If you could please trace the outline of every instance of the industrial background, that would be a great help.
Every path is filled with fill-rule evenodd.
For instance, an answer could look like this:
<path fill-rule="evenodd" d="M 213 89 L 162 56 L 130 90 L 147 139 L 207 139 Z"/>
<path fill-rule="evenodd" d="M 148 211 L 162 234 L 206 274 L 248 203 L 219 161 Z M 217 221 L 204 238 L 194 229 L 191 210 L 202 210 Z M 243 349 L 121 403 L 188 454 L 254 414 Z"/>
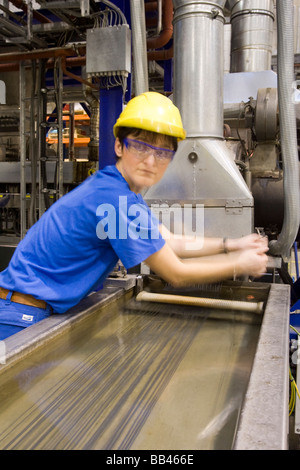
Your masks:
<path fill-rule="evenodd" d="M 256 231 L 269 237 L 269 269 L 260 281 L 242 280 L 194 289 L 191 295 L 264 302 L 264 314 L 212 310 L 198 315 L 187 308 L 168 317 L 172 307 L 140 313 L 120 313 L 118 309 L 145 287 L 156 289 L 159 283 L 143 265 L 128 273 L 119 264 L 102 290 L 68 315 L 48 319 L 7 341 L 0 379 L 4 398 L 0 407 L 0 448 L 105 449 L 292 449 L 299 447 L 300 419 L 300 397 L 297 386 L 298 305 L 290 312 L 290 289 L 299 277 L 297 248 L 299 239 L 300 45 L 300 0 L 227 0 L 203 1 L 177 0 L 42 0 L 1 0 L 0 5 L 0 270 L 6 267 L 16 246 L 36 220 L 57 200 L 97 170 L 115 162 L 112 128 L 119 114 L 130 98 L 145 91 L 157 91 L 169 96 L 180 110 L 188 138 L 180 143 L 174 159 L 161 182 L 143 194 L 147 204 L 165 207 L 191 205 L 195 219 L 198 205 L 204 208 L 204 230 L 206 236 L 237 237 Z M 42 384 L 52 385 L 45 393 Z"/>

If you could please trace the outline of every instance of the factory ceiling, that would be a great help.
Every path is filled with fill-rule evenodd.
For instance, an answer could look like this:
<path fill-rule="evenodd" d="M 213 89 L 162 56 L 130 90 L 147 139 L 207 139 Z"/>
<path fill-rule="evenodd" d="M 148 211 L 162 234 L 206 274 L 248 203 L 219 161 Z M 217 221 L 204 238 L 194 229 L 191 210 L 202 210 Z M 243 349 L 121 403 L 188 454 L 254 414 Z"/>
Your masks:
<path fill-rule="evenodd" d="M 71 42 L 85 42 L 86 38 L 86 30 L 93 27 L 99 23 L 107 21 L 113 21 L 118 22 L 120 14 L 117 7 L 111 2 L 97 2 L 93 0 L 73 0 L 69 1 L 59 0 L 40 0 L 33 2 L 26 2 L 22 0 L 12 0 L 10 1 L 4 0 L 0 6 L 0 48 L 6 52 L 10 51 L 31 51 L 35 49 L 41 49 L 55 47 L 61 47 Z M 108 17 L 114 15 L 114 20 Z M 110 4 L 114 7 L 109 9 Z"/>
<path fill-rule="evenodd" d="M 0 4 L 0 73 L 19 70 L 20 61 L 29 60 L 46 59 L 47 68 L 52 67 L 56 57 L 64 57 L 63 65 L 68 68 L 69 79 L 71 70 L 77 74 L 78 68 L 86 64 L 87 31 L 94 28 L 119 25 L 130 23 L 130 0 L 120 0 L 116 1 L 102 0 L 1 0 Z M 169 59 L 173 57 L 172 39 L 173 29 L 172 23 L 173 15 L 173 0 L 163 0 L 155 2 L 145 0 L 145 8 L 148 60 L 156 61 Z M 149 68 L 149 73 L 151 84 L 157 90 L 163 87 L 162 72 L 157 65 Z M 74 79 L 78 79 L 75 74 Z"/>

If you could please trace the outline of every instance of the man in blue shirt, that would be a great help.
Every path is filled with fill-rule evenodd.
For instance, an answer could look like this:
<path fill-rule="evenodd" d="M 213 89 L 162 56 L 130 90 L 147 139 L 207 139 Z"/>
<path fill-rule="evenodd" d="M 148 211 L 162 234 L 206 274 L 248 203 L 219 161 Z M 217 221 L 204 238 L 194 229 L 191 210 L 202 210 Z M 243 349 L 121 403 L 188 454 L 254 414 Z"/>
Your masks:
<path fill-rule="evenodd" d="M 159 93 L 149 92 L 132 99 L 121 114 L 114 127 L 115 141 L 116 165 L 107 167 L 96 173 L 52 205 L 29 231 L 17 247 L 9 265 L 0 275 L 0 341 L 53 313 L 64 313 L 94 290 L 98 288 L 120 259 L 126 269 L 144 262 L 157 274 L 175 286 L 179 286 L 202 282 L 213 282 L 244 274 L 257 276 L 266 270 L 267 242 L 255 234 L 235 240 L 193 238 L 193 249 L 191 250 L 191 240 L 174 238 L 155 218 L 140 194 L 142 190 L 155 184 L 162 178 L 177 149 L 177 141 L 186 138 L 179 112 L 170 100 Z M 206 255 L 221 254 L 217 261 L 213 262 Z M 186 257 L 196 257 L 195 261 L 184 263 Z"/>

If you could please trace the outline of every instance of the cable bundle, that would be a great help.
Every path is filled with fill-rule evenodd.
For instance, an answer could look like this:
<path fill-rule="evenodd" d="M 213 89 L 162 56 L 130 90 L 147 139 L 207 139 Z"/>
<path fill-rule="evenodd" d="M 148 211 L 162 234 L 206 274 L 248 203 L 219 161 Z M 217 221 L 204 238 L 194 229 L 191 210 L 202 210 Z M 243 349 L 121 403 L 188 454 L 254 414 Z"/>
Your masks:
<path fill-rule="evenodd" d="M 300 396 L 299 391 L 297 385 L 293 376 L 292 377 L 291 369 L 289 369 L 290 385 L 290 392 L 289 411 L 289 415 L 290 417 L 293 411 L 294 411 L 296 400 L 296 392 L 300 400 Z M 300 333 L 291 325 L 290 324 L 290 328 L 294 330 L 297 334 L 299 337 L 300 335 Z"/>

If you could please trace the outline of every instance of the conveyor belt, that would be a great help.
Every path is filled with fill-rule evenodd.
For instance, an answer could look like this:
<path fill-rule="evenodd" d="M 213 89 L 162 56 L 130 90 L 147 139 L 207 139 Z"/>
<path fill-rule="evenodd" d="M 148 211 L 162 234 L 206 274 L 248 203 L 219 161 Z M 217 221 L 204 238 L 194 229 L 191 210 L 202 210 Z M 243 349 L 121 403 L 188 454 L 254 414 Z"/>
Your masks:
<path fill-rule="evenodd" d="M 184 316 L 175 314 L 170 310 L 168 315 L 148 312 L 140 313 L 124 309 L 124 298 L 114 303 L 94 311 L 75 327 L 72 322 L 66 333 L 57 335 L 44 346 L 26 354 L 24 361 L 18 361 L 0 375 L 0 449 L 192 449 L 231 449 L 234 443 L 240 412 L 245 397 L 261 327 L 257 322 L 251 324 L 231 319 L 214 321 L 207 318 L 209 312 Z"/>

